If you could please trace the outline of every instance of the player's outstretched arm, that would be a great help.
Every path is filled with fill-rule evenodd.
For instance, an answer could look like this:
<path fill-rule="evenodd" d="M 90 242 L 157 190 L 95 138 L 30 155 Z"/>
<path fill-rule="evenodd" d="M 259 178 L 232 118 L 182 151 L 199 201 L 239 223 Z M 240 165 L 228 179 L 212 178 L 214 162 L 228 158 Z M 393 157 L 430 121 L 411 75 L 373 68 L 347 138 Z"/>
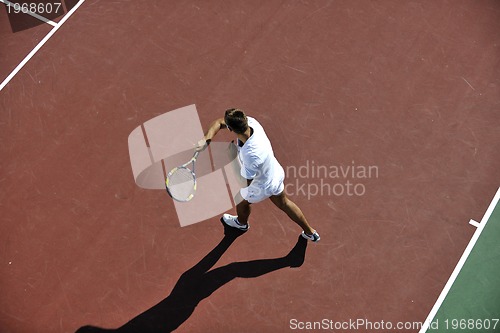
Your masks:
<path fill-rule="evenodd" d="M 202 151 L 206 148 L 213 138 L 218 132 L 221 129 L 227 128 L 225 123 L 224 118 L 219 118 L 212 122 L 205 133 L 204 137 L 197 143 L 196 151 Z"/>
<path fill-rule="evenodd" d="M 226 124 L 225 123 L 224 118 L 220 118 L 212 122 L 206 132 L 204 137 L 205 141 L 212 140 L 213 137 L 217 134 L 220 129 L 222 129 L 226 128 Z"/>

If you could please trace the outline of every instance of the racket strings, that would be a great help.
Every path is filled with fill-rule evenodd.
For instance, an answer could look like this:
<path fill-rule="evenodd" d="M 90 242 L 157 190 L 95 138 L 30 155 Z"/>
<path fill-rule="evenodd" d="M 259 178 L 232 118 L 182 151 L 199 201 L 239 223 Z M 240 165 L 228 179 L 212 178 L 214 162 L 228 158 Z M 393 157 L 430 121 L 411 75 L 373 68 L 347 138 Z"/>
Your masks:
<path fill-rule="evenodd" d="M 195 190 L 195 179 L 192 173 L 189 169 L 183 167 L 178 169 L 168 176 L 168 188 L 171 196 L 178 200 L 183 201 L 187 200 L 194 194 Z"/>

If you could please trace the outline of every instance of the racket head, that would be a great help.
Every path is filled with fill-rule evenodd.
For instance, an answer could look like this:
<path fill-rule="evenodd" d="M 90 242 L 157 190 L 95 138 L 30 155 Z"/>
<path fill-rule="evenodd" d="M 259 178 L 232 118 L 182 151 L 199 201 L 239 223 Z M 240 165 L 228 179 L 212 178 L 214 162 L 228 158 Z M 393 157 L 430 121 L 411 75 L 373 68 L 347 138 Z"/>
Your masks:
<path fill-rule="evenodd" d="M 194 173 L 188 168 L 184 166 L 180 166 L 173 169 L 169 172 L 166 178 L 166 189 L 169 195 L 175 200 L 181 202 L 186 202 L 191 200 L 194 196 L 196 189 L 196 177 Z"/>

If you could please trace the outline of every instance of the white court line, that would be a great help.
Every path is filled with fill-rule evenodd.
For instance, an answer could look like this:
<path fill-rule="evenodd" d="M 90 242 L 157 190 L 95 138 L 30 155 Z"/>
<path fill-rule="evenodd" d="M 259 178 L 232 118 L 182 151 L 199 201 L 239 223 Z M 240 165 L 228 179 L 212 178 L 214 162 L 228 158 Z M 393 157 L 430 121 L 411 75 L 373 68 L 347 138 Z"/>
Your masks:
<path fill-rule="evenodd" d="M 471 219 L 469 222 L 470 225 L 471 223 L 471 225 L 476 227 L 477 229 L 480 225 L 480 223 L 476 221 Z"/>
<path fill-rule="evenodd" d="M 55 27 L 56 25 L 56 23 L 44 17 L 39 15 L 36 13 L 29 10 L 25 11 L 21 11 L 21 13 L 27 14 L 38 19 Z M 11 2 L 7 0 L 0 0 L 0 1 L 10 7 L 16 8 L 16 4 Z"/>
<path fill-rule="evenodd" d="M 80 0 L 56 25 L 36 46 L 23 60 L 10 74 L 0 85 L 0 91 L 4 90 L 3 89 L 10 81 L 23 67 L 38 51 L 55 33 L 67 20 L 86 0 Z M 4 0 L 0 0 L 1 2 L 6 1 Z"/>
<path fill-rule="evenodd" d="M 465 250 L 445 286 L 422 326 L 419 333 L 425 333 L 429 327 L 430 323 L 434 318 L 455 281 L 477 241 L 492 213 L 499 201 L 500 197 L 500 187 L 496 193 L 486 212 L 478 226 Z"/>

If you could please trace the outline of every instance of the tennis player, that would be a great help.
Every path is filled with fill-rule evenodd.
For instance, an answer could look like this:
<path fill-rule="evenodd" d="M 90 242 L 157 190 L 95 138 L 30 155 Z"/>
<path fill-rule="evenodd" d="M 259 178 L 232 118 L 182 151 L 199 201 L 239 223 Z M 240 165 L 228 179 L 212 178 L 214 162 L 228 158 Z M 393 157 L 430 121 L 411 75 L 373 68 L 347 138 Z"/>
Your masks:
<path fill-rule="evenodd" d="M 271 144 L 263 128 L 258 121 L 251 117 L 247 117 L 243 110 L 233 108 L 226 110 L 224 117 L 213 121 L 206 132 L 204 138 L 199 141 L 196 150 L 203 151 L 220 129 L 226 128 L 237 135 L 238 158 L 241 164 L 241 176 L 247 179 L 247 187 L 240 190 L 237 207 L 236 205 L 237 215 L 223 214 L 222 221 L 229 226 L 245 231 L 249 228 L 248 218 L 251 210 L 250 206 L 268 198 L 302 228 L 302 237 L 315 242 L 320 241 L 320 235 L 308 223 L 300 208 L 285 195 L 284 188 L 284 180 L 285 174 L 283 168 L 275 158 Z"/>

